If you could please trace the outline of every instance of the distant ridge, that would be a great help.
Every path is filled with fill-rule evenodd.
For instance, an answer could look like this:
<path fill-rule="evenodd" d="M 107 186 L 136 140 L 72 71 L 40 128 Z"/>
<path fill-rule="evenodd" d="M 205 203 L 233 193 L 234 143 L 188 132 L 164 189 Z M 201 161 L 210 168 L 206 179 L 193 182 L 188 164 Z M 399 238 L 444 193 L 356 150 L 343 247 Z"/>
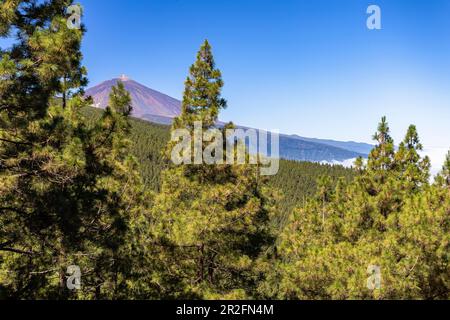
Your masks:
<path fill-rule="evenodd" d="M 347 142 L 326 139 L 310 138 L 303 137 L 296 135 L 292 135 L 289 137 L 300 139 L 305 141 L 314 142 L 320 143 L 339 148 L 341 148 L 352 151 L 367 155 L 370 153 L 374 146 L 370 144 L 366 143 L 357 142 L 351 141 L 345 141 Z"/>
<path fill-rule="evenodd" d="M 148 121 L 159 124 L 170 125 L 175 117 L 181 113 L 181 103 L 180 101 L 160 92 L 147 87 L 131 79 L 127 75 L 123 75 L 117 78 L 103 82 L 102 83 L 87 90 L 85 95 L 93 98 L 95 107 L 104 108 L 108 105 L 109 96 L 112 87 L 116 85 L 119 80 L 123 82 L 126 90 L 130 92 L 133 108 L 133 116 Z M 345 142 L 302 137 L 295 135 L 286 135 L 280 134 L 280 157 L 289 160 L 332 163 L 341 162 L 359 157 L 366 157 L 372 148 L 369 144 L 353 142 Z"/>

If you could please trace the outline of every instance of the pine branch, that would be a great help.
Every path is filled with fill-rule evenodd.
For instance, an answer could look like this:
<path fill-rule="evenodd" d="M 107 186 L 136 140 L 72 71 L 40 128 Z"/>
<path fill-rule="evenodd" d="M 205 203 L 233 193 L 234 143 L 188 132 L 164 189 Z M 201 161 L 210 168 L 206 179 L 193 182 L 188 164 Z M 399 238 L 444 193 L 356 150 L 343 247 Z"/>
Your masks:
<path fill-rule="evenodd" d="M 15 253 L 27 255 L 34 255 L 34 252 L 29 251 L 25 251 L 12 248 L 4 248 L 0 247 L 0 251 L 10 252 Z"/>
<path fill-rule="evenodd" d="M 0 141 L 2 141 L 8 143 L 16 144 L 21 145 L 26 145 L 31 146 L 34 144 L 27 142 L 25 142 L 13 141 L 1 138 L 0 137 Z"/>

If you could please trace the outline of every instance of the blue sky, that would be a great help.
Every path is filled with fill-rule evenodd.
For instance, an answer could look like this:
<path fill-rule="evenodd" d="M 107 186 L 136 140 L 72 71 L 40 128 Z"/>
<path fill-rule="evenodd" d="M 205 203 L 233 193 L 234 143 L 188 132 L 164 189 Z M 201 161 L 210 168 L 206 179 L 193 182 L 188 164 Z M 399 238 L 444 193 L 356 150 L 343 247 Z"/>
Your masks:
<path fill-rule="evenodd" d="M 124 73 L 147 86 L 181 99 L 184 79 L 200 45 L 206 37 L 212 45 L 217 64 L 222 71 L 225 84 L 223 95 L 229 102 L 229 108 L 221 114 L 221 120 L 229 120 L 244 125 L 312 137 L 369 142 L 382 115 L 388 116 L 395 140 L 401 139 L 410 123 L 416 124 L 427 148 L 450 148 L 450 1 L 446 0 L 303 0 L 292 1 L 266 0 L 215 1 L 209 0 L 79 0 L 85 9 L 84 22 L 88 30 L 83 45 L 85 64 L 89 69 L 90 86 Z M 366 9 L 371 4 L 379 5 L 382 12 L 382 30 L 369 31 L 366 27 Z"/>
<path fill-rule="evenodd" d="M 163 0 L 159 1 L 81 0 L 85 10 L 84 22 L 88 29 L 84 45 L 85 63 L 89 70 L 91 85 L 124 73 L 144 84 L 177 98 L 181 98 L 184 80 L 201 42 L 206 38 L 211 42 L 218 67 L 222 70 L 225 83 L 223 95 L 229 102 L 229 108 L 220 115 L 223 120 L 232 120 L 240 124 L 314 137 L 364 141 L 369 141 L 380 117 L 387 114 L 396 140 L 401 139 L 409 123 L 417 124 L 425 145 L 429 147 L 450 147 L 449 123 L 450 119 L 450 0 L 396 0 L 383 1 L 337 0 L 282 1 L 270 0 L 214 1 L 208 0 Z M 382 30 L 369 31 L 366 27 L 366 10 L 369 4 L 379 4 L 382 14 Z"/>

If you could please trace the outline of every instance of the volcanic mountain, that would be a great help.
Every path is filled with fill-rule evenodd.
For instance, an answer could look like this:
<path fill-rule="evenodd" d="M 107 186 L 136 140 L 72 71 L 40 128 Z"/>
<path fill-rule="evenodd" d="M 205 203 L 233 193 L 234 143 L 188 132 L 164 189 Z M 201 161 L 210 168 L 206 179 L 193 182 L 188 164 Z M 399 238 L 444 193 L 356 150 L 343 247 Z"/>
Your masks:
<path fill-rule="evenodd" d="M 126 90 L 130 93 L 132 99 L 133 115 L 138 118 L 159 124 L 170 125 L 175 117 L 179 115 L 181 111 L 181 103 L 180 101 L 162 93 L 147 87 L 123 75 L 119 78 L 109 80 L 87 90 L 85 95 L 93 98 L 95 107 L 104 108 L 108 105 L 109 96 L 112 87 L 116 85 L 119 80 L 123 82 Z M 301 137 L 296 135 L 280 135 L 280 157 L 285 159 L 301 161 L 322 162 L 334 163 L 339 162 L 346 162 L 359 156 L 366 157 L 372 147 L 371 145 L 362 143 L 336 141 Z M 244 126 L 239 128 L 247 129 Z"/>
<path fill-rule="evenodd" d="M 162 93 L 147 87 L 123 75 L 119 78 L 106 81 L 96 86 L 91 88 L 86 91 L 86 96 L 92 96 L 95 107 L 104 108 L 108 105 L 109 97 L 112 87 L 116 85 L 119 80 L 123 82 L 126 90 L 130 93 L 132 99 L 133 113 L 134 116 L 140 118 L 148 118 L 157 117 L 155 118 L 161 117 L 162 119 L 173 118 L 179 115 L 181 111 L 181 103 L 180 101 Z"/>

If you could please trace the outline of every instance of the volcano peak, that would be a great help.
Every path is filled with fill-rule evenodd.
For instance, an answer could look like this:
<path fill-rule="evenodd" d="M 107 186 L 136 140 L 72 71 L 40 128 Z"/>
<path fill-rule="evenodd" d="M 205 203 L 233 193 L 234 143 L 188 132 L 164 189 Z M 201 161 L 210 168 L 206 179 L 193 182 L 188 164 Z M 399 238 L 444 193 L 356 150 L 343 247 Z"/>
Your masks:
<path fill-rule="evenodd" d="M 131 78 L 124 74 L 123 74 L 118 78 L 123 82 L 132 80 L 131 79 Z"/>
<path fill-rule="evenodd" d="M 116 86 L 118 81 L 123 82 L 125 89 L 129 92 L 132 99 L 133 115 L 137 117 L 153 116 L 173 118 L 179 115 L 181 111 L 181 102 L 173 98 L 158 91 L 152 89 L 131 79 L 123 73 L 119 78 L 111 79 L 91 88 L 86 91 L 86 96 L 91 96 L 94 101 L 94 106 L 105 108 L 109 102 L 109 95 L 113 86 Z"/>

